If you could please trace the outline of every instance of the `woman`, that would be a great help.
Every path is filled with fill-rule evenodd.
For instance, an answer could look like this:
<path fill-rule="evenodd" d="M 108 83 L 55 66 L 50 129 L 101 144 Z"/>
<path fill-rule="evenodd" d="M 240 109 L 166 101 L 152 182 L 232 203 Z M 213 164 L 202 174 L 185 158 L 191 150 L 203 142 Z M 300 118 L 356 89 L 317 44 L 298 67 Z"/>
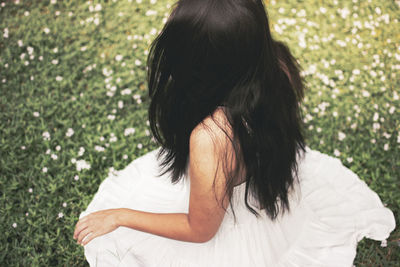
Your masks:
<path fill-rule="evenodd" d="M 379 241 L 386 239 L 395 226 L 393 213 L 382 205 L 378 195 L 338 160 L 307 148 L 303 136 L 300 104 L 303 97 L 303 86 L 297 63 L 285 45 L 272 39 L 265 9 L 261 0 L 179 0 L 162 31 L 152 44 L 148 60 L 148 83 L 151 100 L 149 111 L 151 129 L 161 148 L 134 161 L 117 175 L 108 177 L 102 184 L 86 211 L 82 213 L 73 237 L 85 247 L 85 254 L 90 265 L 111 266 L 351 266 L 355 256 L 357 243 L 365 236 Z"/>

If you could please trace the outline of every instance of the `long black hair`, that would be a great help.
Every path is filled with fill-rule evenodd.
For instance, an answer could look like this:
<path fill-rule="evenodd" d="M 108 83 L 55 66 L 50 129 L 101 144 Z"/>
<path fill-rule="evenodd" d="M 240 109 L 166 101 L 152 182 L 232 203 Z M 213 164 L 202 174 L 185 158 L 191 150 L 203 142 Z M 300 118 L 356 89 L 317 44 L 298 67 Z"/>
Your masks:
<path fill-rule="evenodd" d="M 234 137 L 229 137 L 235 152 L 235 158 L 239 160 L 233 171 L 225 172 L 232 179 L 227 179 L 226 193 L 231 198 L 235 181 L 238 180 L 240 165 L 246 170 L 245 205 L 256 217 L 259 213 L 248 204 L 248 197 L 250 192 L 258 199 L 259 205 L 273 221 L 279 213 L 278 199 L 280 199 L 282 211 L 290 210 L 288 198 L 289 191 L 296 179 L 298 171 L 296 154 L 305 151 L 305 146 L 300 105 L 303 98 L 303 83 L 299 73 L 299 66 L 287 47 L 283 43 L 273 40 L 270 32 L 267 14 L 262 0 L 179 0 L 174 6 L 170 16 L 160 33 L 152 43 L 147 61 L 149 94 L 151 99 L 149 110 L 149 119 L 152 132 L 161 147 L 163 173 L 171 172 L 174 183 L 180 180 L 186 172 L 189 150 L 189 138 L 193 129 L 220 106 L 224 106 L 224 111 Z"/>

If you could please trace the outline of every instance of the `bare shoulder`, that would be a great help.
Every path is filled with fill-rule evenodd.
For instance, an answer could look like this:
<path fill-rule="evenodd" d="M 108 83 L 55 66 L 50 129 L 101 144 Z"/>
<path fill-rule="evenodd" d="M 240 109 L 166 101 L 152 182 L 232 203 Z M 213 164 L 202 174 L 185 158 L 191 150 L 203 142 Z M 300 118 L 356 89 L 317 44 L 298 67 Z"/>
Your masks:
<path fill-rule="evenodd" d="M 214 148 L 219 147 L 225 149 L 227 145 L 232 137 L 232 129 L 226 116 L 222 108 L 217 108 L 212 115 L 207 117 L 200 123 L 195 127 L 191 134 L 190 139 L 190 146 L 193 147 L 205 146 Z"/>

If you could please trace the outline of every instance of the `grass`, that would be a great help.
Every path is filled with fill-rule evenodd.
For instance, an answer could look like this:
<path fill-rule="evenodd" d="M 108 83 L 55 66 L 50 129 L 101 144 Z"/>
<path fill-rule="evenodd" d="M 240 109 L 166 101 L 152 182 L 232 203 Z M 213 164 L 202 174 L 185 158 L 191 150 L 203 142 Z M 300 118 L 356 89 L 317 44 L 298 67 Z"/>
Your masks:
<path fill-rule="evenodd" d="M 6 266 L 86 266 L 82 248 L 72 240 L 73 229 L 80 213 L 90 202 L 100 183 L 112 169 L 121 169 L 134 159 L 155 148 L 156 144 L 151 139 L 147 122 L 147 109 L 149 102 L 145 80 L 145 63 L 148 46 L 160 29 L 173 1 L 51 1 L 0 1 L 0 232 L 0 264 Z M 308 145 L 312 148 L 340 158 L 344 164 L 358 174 L 394 213 L 398 225 L 400 208 L 400 90 L 400 66 L 399 1 L 290 0 L 284 1 L 274 0 L 267 3 L 272 30 L 275 37 L 287 43 L 303 67 L 307 88 L 304 110 Z M 375 241 L 365 239 L 359 242 L 355 266 L 394 266 L 400 262 L 400 232 L 397 228 L 388 239 L 386 248 Z"/>

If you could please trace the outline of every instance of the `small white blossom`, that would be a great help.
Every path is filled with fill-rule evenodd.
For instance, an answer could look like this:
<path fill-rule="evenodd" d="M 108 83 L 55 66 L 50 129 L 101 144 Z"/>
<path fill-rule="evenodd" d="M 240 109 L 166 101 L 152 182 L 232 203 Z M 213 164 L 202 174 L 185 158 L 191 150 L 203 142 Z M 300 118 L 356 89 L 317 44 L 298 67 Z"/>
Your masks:
<path fill-rule="evenodd" d="M 50 133 L 46 131 L 47 132 L 43 132 L 42 137 L 43 135 L 43 139 L 47 141 L 51 139 L 50 134 Z"/>
<path fill-rule="evenodd" d="M 386 239 L 382 241 L 381 242 L 380 246 L 383 247 L 387 247 L 387 240 Z"/>
<path fill-rule="evenodd" d="M 47 34 L 51 33 L 50 32 L 50 29 L 48 28 L 44 28 L 43 31 Z"/>
<path fill-rule="evenodd" d="M 341 132 L 338 133 L 338 138 L 340 141 L 344 140 L 346 136 L 345 133 Z"/>
<path fill-rule="evenodd" d="M 56 59 L 54 59 L 50 62 L 52 62 L 52 64 L 57 65 L 59 61 Z"/>
<path fill-rule="evenodd" d="M 84 160 L 80 160 L 76 161 L 76 167 L 77 171 L 81 171 L 82 170 L 87 169 L 87 170 L 91 168 L 90 164 L 88 163 Z"/>
<path fill-rule="evenodd" d="M 353 162 L 353 158 L 352 157 L 348 157 L 347 160 L 349 163 Z"/>
<path fill-rule="evenodd" d="M 127 95 L 131 94 L 131 90 L 129 89 L 123 89 L 125 90 L 121 90 L 121 95 Z"/>
<path fill-rule="evenodd" d="M 121 55 L 117 55 L 115 58 L 116 61 L 121 61 L 123 58 L 123 56 Z"/>
<path fill-rule="evenodd" d="M 58 218 L 61 218 L 65 215 L 61 212 L 59 213 L 58 214 Z"/>
<path fill-rule="evenodd" d="M 124 134 L 125 136 L 132 135 L 135 133 L 135 128 L 127 128 L 124 130 Z"/>
<path fill-rule="evenodd" d="M 57 145 L 56 148 L 57 151 L 60 151 L 61 150 L 61 146 L 59 145 Z"/>
<path fill-rule="evenodd" d="M 42 171 L 43 173 L 47 173 L 48 172 L 48 168 L 47 167 L 43 167 Z"/>
<path fill-rule="evenodd" d="M 79 176 L 77 175 L 75 175 L 74 178 L 75 181 L 79 180 Z"/>
<path fill-rule="evenodd" d="M 334 150 L 334 155 L 337 157 L 339 157 L 341 153 L 339 153 L 341 152 L 337 149 Z"/>
<path fill-rule="evenodd" d="M 56 81 L 62 81 L 63 79 L 64 78 L 60 76 L 56 76 Z"/>
<path fill-rule="evenodd" d="M 67 203 L 65 202 L 63 202 L 62 206 L 65 207 L 67 207 Z"/>
<path fill-rule="evenodd" d="M 58 157 L 56 154 L 52 154 L 51 157 L 54 161 L 55 160 L 59 158 Z"/>
<path fill-rule="evenodd" d="M 33 112 L 33 116 L 35 117 L 39 117 L 40 116 L 39 112 Z"/>
<path fill-rule="evenodd" d="M 81 156 L 83 155 L 85 151 L 84 147 L 80 147 L 79 150 L 78 155 Z"/>
<path fill-rule="evenodd" d="M 138 149 L 142 149 L 143 147 L 143 146 L 140 142 L 137 146 Z"/>
<path fill-rule="evenodd" d="M 68 137 L 70 137 L 74 134 L 74 130 L 71 128 L 69 128 L 66 133 L 67 138 Z"/>
<path fill-rule="evenodd" d="M 104 147 L 97 145 L 94 147 L 95 150 L 99 152 L 102 152 L 106 149 Z"/>
<path fill-rule="evenodd" d="M 12 225 L 13 228 L 16 228 L 17 227 L 17 223 L 14 222 Z"/>
<path fill-rule="evenodd" d="M 384 146 L 384 150 L 387 151 L 389 150 L 389 145 L 387 142 Z"/>
<path fill-rule="evenodd" d="M 32 193 L 33 191 L 32 187 L 31 189 L 30 187 L 28 190 L 29 193 Z"/>

